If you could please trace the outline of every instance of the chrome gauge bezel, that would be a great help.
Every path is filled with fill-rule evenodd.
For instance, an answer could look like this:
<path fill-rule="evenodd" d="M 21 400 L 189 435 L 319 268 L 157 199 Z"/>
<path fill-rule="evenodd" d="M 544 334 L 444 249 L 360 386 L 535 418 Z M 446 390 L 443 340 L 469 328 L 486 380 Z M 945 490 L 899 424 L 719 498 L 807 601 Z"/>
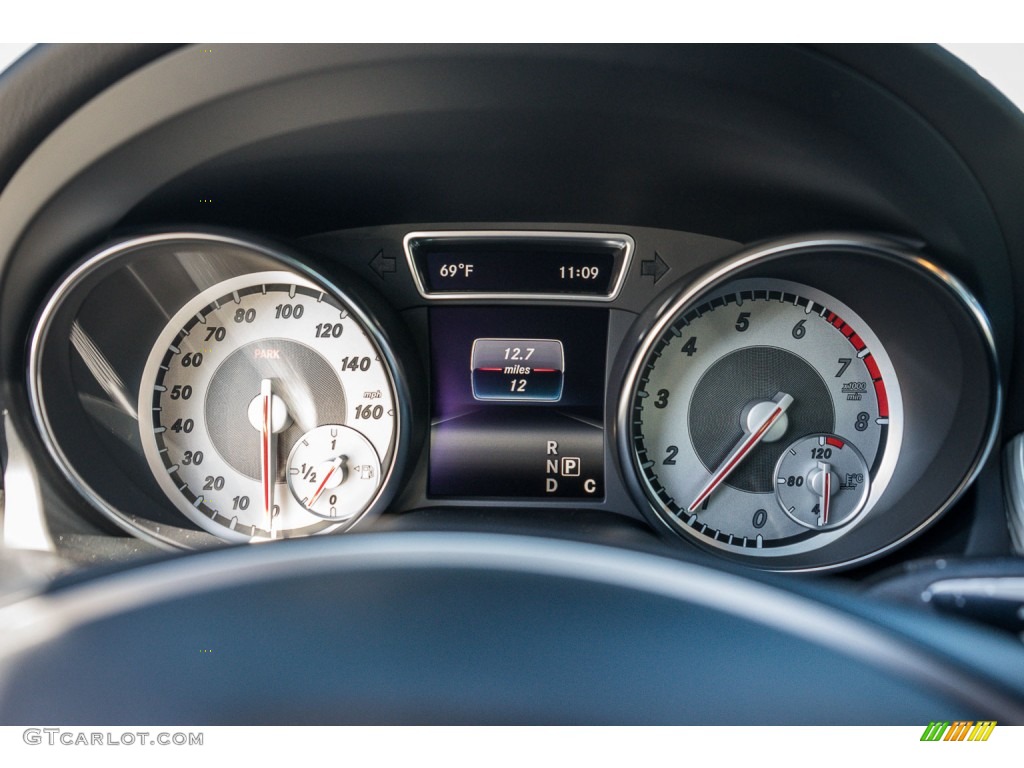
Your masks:
<path fill-rule="evenodd" d="M 893 365 L 883 345 L 871 328 L 851 307 L 836 298 L 810 286 L 775 278 L 744 278 L 727 281 L 708 293 L 705 298 L 713 301 L 723 295 L 763 291 L 793 294 L 822 308 L 821 322 L 831 326 L 823 316 L 826 311 L 842 319 L 854 329 L 880 370 L 888 400 L 887 420 L 881 446 L 882 454 L 872 477 L 867 502 L 850 523 L 842 527 L 813 532 L 800 530 L 791 544 L 760 546 L 760 539 L 735 541 L 729 530 L 713 536 L 704 535 L 704 526 L 680 520 L 662 501 L 659 507 L 661 520 L 686 535 L 697 537 L 702 544 L 717 550 L 745 555 L 751 558 L 777 558 L 805 553 L 822 547 L 844 535 L 875 506 L 892 478 L 902 445 L 904 420 L 902 394 Z M 634 464 L 648 499 L 658 498 L 659 493 L 638 455 Z M 761 494 L 766 499 L 762 502 L 781 516 L 784 510 L 771 507 L 775 493 Z M 634 400 L 629 425 L 635 425 L 637 408 L 641 400 Z M 640 376 L 653 370 L 650 362 L 640 368 Z M 738 310 L 757 307 L 756 303 L 744 303 L 736 306 Z M 839 342 L 840 329 L 828 329 L 836 335 L 835 342 Z M 719 358 L 704 364 L 704 369 L 713 365 Z M 787 443 L 799 435 L 790 435 L 782 443 Z M 685 449 L 677 461 L 684 462 Z M 656 340 L 651 349 L 659 347 Z M 665 339 L 666 331 L 658 339 Z M 798 316 L 803 310 L 794 310 Z M 726 311 L 724 307 L 714 311 Z"/>
<path fill-rule="evenodd" d="M 66 359 L 73 355 L 70 338 L 72 320 L 91 290 L 115 273 L 128 270 L 160 249 L 179 248 L 182 255 L 206 249 L 231 249 L 230 255 L 216 253 L 220 277 L 243 277 L 252 272 L 281 271 L 294 275 L 298 282 L 314 285 L 339 302 L 360 324 L 380 354 L 395 400 L 395 430 L 379 489 L 371 504 L 361 513 L 336 525 L 326 525 L 320 533 L 345 530 L 380 514 L 399 491 L 397 478 L 405 472 L 410 450 L 415 410 L 406 372 L 409 353 L 399 328 L 382 302 L 373 300 L 372 290 L 358 284 L 345 291 L 335 281 L 310 267 L 305 260 L 285 247 L 251 238 L 217 232 L 181 231 L 126 238 L 102 248 L 76 266 L 49 296 L 35 323 L 29 347 L 28 388 L 30 405 L 43 445 L 65 479 L 93 508 L 120 528 L 162 549 L 199 548 L 225 543 L 226 538 L 192 527 L 164 493 L 153 494 L 154 482 L 139 480 L 120 500 L 97 489 L 98 474 L 65 449 L 69 430 L 56 403 L 48 403 L 46 383 L 57 348 Z M 159 520 L 132 511 L 125 502 L 128 498 L 164 504 Z M 223 280 L 202 275 L 198 279 L 194 296 Z M 144 290 L 159 292 L 160 286 L 144 286 Z M 141 343 L 156 343 L 157 334 Z M 60 399 L 72 400 L 71 390 Z M 159 325 L 166 326 L 172 312 Z"/>
<path fill-rule="evenodd" d="M 627 338 L 637 345 L 636 350 L 623 349 L 623 385 L 616 404 L 616 442 L 627 486 L 636 503 L 656 528 L 670 532 L 697 546 L 740 563 L 773 570 L 813 571 L 843 568 L 874 559 L 912 539 L 938 520 L 973 482 L 993 447 L 1002 407 L 1002 394 L 994 340 L 989 322 L 979 303 L 962 283 L 905 244 L 887 239 L 852 235 L 825 235 L 818 237 L 788 239 L 750 248 L 695 277 L 685 278 L 670 289 L 642 315 Z M 849 266 L 850 284 L 857 283 L 857 265 L 869 272 L 891 274 L 942 306 L 950 317 L 950 336 L 967 339 L 960 350 L 975 363 L 964 375 L 977 390 L 972 412 L 978 419 L 977 439 L 961 450 L 955 472 L 947 472 L 948 491 L 923 504 L 922 483 L 941 469 L 939 457 L 915 458 L 915 439 L 922 429 L 923 413 L 911 390 L 910 435 L 904 435 L 900 456 L 888 469 L 897 480 L 873 496 L 870 507 L 858 514 L 854 524 L 817 534 L 805 551 L 751 554 L 731 549 L 694 532 L 674 517 L 646 483 L 641 458 L 634 449 L 633 428 L 636 391 L 653 352 L 677 318 L 730 285 L 747 279 L 777 278 L 813 287 L 843 304 L 859 308 L 865 306 L 863 291 L 847 290 L 835 274 L 823 277 L 825 256 Z M 867 318 L 876 308 L 854 312 L 880 337 L 890 356 L 906 349 L 905 340 L 890 338 L 891 325 Z M 922 386 L 922 379 L 903 377 L 912 365 L 903 364 L 903 373 L 895 378 L 903 390 Z M 957 412 L 950 421 L 966 417 Z M 951 401 L 950 410 L 962 408 Z"/>

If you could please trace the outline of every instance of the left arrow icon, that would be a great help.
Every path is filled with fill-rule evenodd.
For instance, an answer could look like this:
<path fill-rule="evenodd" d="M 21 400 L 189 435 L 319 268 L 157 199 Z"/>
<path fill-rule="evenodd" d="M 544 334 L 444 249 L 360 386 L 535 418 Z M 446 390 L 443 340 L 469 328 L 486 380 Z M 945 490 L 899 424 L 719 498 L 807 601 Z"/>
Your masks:
<path fill-rule="evenodd" d="M 384 256 L 383 250 L 380 250 L 368 264 L 383 280 L 385 273 L 392 273 L 396 272 L 396 259 Z"/>

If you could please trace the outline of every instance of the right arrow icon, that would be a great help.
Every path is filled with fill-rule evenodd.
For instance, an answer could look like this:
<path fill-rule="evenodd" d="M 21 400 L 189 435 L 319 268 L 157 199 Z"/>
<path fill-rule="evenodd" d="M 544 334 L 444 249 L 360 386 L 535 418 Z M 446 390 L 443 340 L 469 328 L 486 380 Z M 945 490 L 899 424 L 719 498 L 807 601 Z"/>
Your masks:
<path fill-rule="evenodd" d="M 652 276 L 655 284 L 670 270 L 669 265 L 663 260 L 656 251 L 653 259 L 641 261 L 641 276 Z"/>

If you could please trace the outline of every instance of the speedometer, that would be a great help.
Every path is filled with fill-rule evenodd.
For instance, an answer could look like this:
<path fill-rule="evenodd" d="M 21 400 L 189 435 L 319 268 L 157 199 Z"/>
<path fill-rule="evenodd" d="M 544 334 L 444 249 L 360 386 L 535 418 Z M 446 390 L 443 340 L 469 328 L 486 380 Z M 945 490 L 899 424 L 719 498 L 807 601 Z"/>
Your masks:
<path fill-rule="evenodd" d="M 398 425 L 393 379 L 378 347 L 360 320 L 332 296 L 307 279 L 286 271 L 268 271 L 237 276 L 207 288 L 179 309 L 157 339 L 143 370 L 138 405 L 139 425 L 145 457 L 162 490 L 182 513 L 205 530 L 225 539 L 243 541 L 299 536 L 335 530 L 354 523 L 379 494 L 394 451 Z"/>
<path fill-rule="evenodd" d="M 840 536 L 871 510 L 891 479 L 902 437 L 902 402 L 899 383 L 886 351 L 864 321 L 851 309 L 832 296 L 796 282 L 774 279 L 753 279 L 734 282 L 670 320 L 648 350 L 632 398 L 631 438 L 644 489 L 662 519 L 677 531 L 710 547 L 755 557 L 789 555 L 814 549 Z"/>

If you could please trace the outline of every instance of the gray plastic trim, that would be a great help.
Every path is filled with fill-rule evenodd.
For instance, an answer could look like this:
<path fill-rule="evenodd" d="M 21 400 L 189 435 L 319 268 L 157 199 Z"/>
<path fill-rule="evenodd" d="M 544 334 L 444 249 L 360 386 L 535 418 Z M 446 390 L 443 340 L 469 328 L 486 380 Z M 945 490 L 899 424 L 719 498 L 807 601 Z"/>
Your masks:
<path fill-rule="evenodd" d="M 1024 577 L 986 577 L 982 578 L 965 578 L 941 580 L 932 583 L 922 595 L 922 599 L 926 602 L 930 601 L 934 596 L 945 595 L 989 598 L 993 600 L 1024 603 Z"/>
<path fill-rule="evenodd" d="M 55 547 L 47 525 L 39 479 L 30 456 L 15 429 L 7 410 L 3 410 L 1 415 L 3 420 L 3 432 L 7 446 L 7 464 L 4 472 L 3 489 L 0 493 L 0 523 L 2 527 L 2 543 L 4 548 L 55 552 Z"/>
<path fill-rule="evenodd" d="M 1004 464 L 1004 486 L 1005 490 L 1007 522 L 1014 552 L 1018 555 L 1024 556 L 1024 433 L 1014 438 L 1006 445 L 1003 456 Z"/>

